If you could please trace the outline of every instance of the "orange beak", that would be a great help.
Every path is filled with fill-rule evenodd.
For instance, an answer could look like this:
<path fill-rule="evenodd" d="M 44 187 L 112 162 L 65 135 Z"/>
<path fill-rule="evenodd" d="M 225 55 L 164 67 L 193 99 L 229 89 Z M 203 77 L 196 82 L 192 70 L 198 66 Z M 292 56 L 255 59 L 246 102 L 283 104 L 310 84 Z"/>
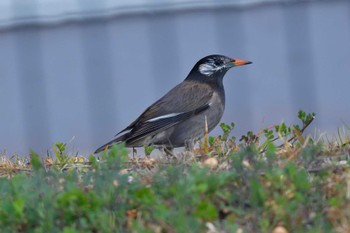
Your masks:
<path fill-rule="evenodd" d="M 232 64 L 234 66 L 241 66 L 253 63 L 251 61 L 236 59 L 232 59 L 231 65 Z"/>

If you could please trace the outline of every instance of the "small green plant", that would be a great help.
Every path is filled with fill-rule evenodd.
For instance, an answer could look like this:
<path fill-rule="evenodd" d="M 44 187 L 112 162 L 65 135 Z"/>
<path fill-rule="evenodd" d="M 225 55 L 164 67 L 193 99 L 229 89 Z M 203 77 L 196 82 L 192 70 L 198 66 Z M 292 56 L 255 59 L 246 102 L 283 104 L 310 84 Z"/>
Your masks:
<path fill-rule="evenodd" d="M 302 121 L 303 125 L 304 126 L 305 126 L 311 123 L 314 118 L 315 118 L 316 114 L 314 113 L 310 113 L 306 114 L 304 111 L 300 110 L 299 110 L 298 114 L 298 118 Z"/>
<path fill-rule="evenodd" d="M 220 124 L 220 128 L 222 129 L 223 133 L 217 137 L 211 136 L 208 137 L 208 140 L 211 151 L 209 154 L 220 155 L 226 155 L 230 153 L 231 151 L 236 150 L 236 138 L 233 136 L 230 137 L 231 132 L 234 130 L 235 125 L 233 122 L 229 124 L 221 123 Z"/>
<path fill-rule="evenodd" d="M 147 146 L 145 144 L 144 148 L 144 152 L 146 156 L 149 156 L 152 152 L 154 150 L 154 146 L 153 145 Z"/>
<path fill-rule="evenodd" d="M 58 142 L 59 143 L 55 143 L 53 147 L 53 150 L 57 159 L 58 163 L 63 167 L 68 163 L 70 158 L 69 157 L 66 153 L 66 143 Z"/>
<path fill-rule="evenodd" d="M 228 137 L 233 130 L 235 126 L 235 125 L 233 122 L 229 125 L 224 123 L 220 123 L 220 126 L 223 132 L 223 134 L 219 136 L 222 141 L 226 141 L 228 138 Z"/>
<path fill-rule="evenodd" d="M 253 131 L 248 131 L 246 135 L 242 135 L 240 140 L 238 141 L 242 142 L 247 145 L 254 144 L 259 142 L 259 137 L 252 132 Z"/>

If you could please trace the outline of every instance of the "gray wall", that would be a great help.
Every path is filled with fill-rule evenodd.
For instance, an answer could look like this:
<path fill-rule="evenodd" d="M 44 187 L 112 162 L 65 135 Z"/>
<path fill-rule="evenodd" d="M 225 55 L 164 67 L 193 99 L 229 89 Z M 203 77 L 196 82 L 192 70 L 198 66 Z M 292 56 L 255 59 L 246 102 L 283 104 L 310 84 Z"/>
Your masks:
<path fill-rule="evenodd" d="M 253 65 L 233 69 L 229 71 L 224 80 L 226 91 L 226 109 L 223 122 L 236 122 L 235 136 L 239 136 L 249 130 L 255 131 L 279 122 L 296 123 L 298 109 L 317 113 L 317 118 L 312 127 L 332 135 L 344 122 L 350 125 L 349 89 L 350 85 L 350 1 L 335 0 L 331 1 L 305 1 L 289 3 L 268 3 L 243 6 L 210 7 L 141 12 L 103 17 L 94 17 L 81 21 L 68 20 L 62 23 L 41 25 L 25 24 L 0 29 L 0 150 L 12 153 L 26 154 L 30 148 L 44 154 L 57 141 L 69 142 L 70 149 L 76 152 L 89 153 L 108 140 L 133 120 L 148 106 L 184 79 L 197 60 L 204 56 L 215 53 L 253 61 Z M 213 134 L 221 132 L 217 128 Z"/>

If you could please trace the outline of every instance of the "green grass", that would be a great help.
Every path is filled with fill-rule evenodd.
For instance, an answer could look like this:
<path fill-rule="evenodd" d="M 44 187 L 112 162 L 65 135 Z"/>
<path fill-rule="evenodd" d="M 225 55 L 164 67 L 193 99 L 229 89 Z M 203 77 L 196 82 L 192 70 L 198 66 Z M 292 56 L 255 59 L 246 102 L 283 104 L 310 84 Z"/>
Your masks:
<path fill-rule="evenodd" d="M 126 149 L 121 146 L 116 146 L 98 159 L 92 156 L 86 158 L 69 155 L 64 143 L 54 144 L 54 155 L 41 158 L 32 151 L 27 163 L 25 158 L 3 156 L 0 165 L 0 232 L 182 232 L 277 232 L 277 228 L 283 232 L 350 232 L 350 176 L 348 162 L 350 151 L 349 137 L 339 133 L 339 138 L 331 142 L 301 135 L 314 119 L 314 115 L 301 112 L 298 116 L 302 124 L 289 126 L 282 124 L 257 133 L 249 132 L 238 140 L 230 136 L 235 124 L 222 124 L 223 134 L 218 137 L 206 137 L 205 141 L 199 141 L 197 150 L 181 152 L 173 158 L 166 157 L 156 158 L 130 158 Z M 146 148 L 148 153 L 152 152 L 150 148 Z"/>

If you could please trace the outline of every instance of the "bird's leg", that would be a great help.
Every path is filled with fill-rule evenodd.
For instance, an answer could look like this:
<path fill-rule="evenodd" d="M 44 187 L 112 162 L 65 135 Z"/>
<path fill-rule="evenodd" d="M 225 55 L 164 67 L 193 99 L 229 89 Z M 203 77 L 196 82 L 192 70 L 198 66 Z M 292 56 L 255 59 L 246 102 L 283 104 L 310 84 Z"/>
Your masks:
<path fill-rule="evenodd" d="M 185 143 L 185 150 L 192 152 L 193 152 L 194 148 L 194 146 L 195 144 L 193 139 L 189 139 L 191 140 L 186 140 Z"/>
<path fill-rule="evenodd" d="M 175 155 L 173 149 L 175 148 L 171 147 L 166 147 L 165 145 L 164 149 L 164 153 L 165 152 L 167 156 L 171 157 L 175 157 Z"/>
<path fill-rule="evenodd" d="M 157 145 L 156 148 L 161 152 L 161 156 L 163 159 L 164 154 L 166 158 L 169 157 L 174 157 L 173 148 L 174 147 L 171 147 L 163 145 Z"/>
<path fill-rule="evenodd" d="M 168 146 L 165 146 L 164 144 L 163 149 L 165 153 L 168 158 L 176 158 L 174 151 L 173 152 L 174 147 L 172 146 L 172 142 L 168 139 L 170 138 L 167 138 L 168 142 Z"/>
<path fill-rule="evenodd" d="M 136 151 L 135 147 L 132 147 L 133 155 L 133 159 L 135 159 L 135 153 L 137 153 L 137 149 Z"/>

